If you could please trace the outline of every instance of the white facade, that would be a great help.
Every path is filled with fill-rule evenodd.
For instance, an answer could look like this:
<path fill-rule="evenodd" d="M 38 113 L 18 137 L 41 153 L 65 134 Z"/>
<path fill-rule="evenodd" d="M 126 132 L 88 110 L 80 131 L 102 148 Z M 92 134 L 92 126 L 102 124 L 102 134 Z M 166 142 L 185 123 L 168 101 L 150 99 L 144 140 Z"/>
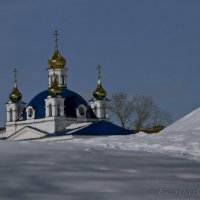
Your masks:
<path fill-rule="evenodd" d="M 64 98 L 60 97 L 62 96 L 52 97 L 49 95 L 45 101 L 45 115 L 46 119 L 48 117 L 54 117 L 59 116 L 64 117 Z"/>
<path fill-rule="evenodd" d="M 92 99 L 90 102 L 90 105 L 94 113 L 98 119 L 109 119 L 108 112 L 108 100 L 104 98 L 105 99 L 94 99 L 96 98 Z"/>
<path fill-rule="evenodd" d="M 9 101 L 6 105 L 7 118 L 7 122 L 10 122 L 19 120 L 22 114 L 25 107 L 25 103 L 24 102 L 20 100 L 21 101 L 15 102 Z"/>
<path fill-rule="evenodd" d="M 14 134 L 22 129 L 26 127 L 30 127 L 35 129 L 39 132 L 43 133 L 50 134 L 50 135 L 58 132 L 64 131 L 67 129 L 65 128 L 71 125 L 71 124 L 78 123 L 93 122 L 98 120 L 93 119 L 81 118 L 76 118 L 58 117 L 47 117 L 49 118 L 37 119 L 32 119 L 21 121 L 6 122 L 6 137 L 8 137 Z"/>
<path fill-rule="evenodd" d="M 66 76 L 67 69 L 65 68 L 57 69 L 49 68 L 48 71 L 48 75 L 49 73 L 48 77 L 49 87 L 51 84 L 52 78 L 54 74 L 55 71 L 57 82 L 59 87 L 63 87 L 61 88 L 67 87 L 67 74 Z"/>

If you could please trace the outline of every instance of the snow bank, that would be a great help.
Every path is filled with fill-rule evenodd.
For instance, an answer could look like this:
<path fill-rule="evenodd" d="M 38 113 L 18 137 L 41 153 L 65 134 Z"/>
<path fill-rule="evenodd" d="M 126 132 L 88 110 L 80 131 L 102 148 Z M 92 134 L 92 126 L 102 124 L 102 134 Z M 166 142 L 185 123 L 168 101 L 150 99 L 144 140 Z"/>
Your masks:
<path fill-rule="evenodd" d="M 171 135 L 167 136 L 162 133 L 158 134 L 151 134 L 151 135 L 144 133 L 137 133 L 139 134 L 124 136 L 113 136 L 97 138 L 92 138 L 88 140 L 82 139 L 73 140 L 73 142 L 78 142 L 83 143 L 90 146 L 96 146 L 100 147 L 113 149 L 132 150 L 139 150 L 151 152 L 165 153 L 177 156 L 185 157 L 189 159 L 200 160 L 200 139 L 199 135 L 191 134 L 190 132 L 190 138 L 187 138 L 187 135 Z"/>
<path fill-rule="evenodd" d="M 84 200 L 162 200 L 171 199 L 175 200 L 192 199 L 199 199 L 200 195 L 199 185 L 199 164 L 190 161 L 156 153 L 150 153 L 142 151 L 136 151 L 110 150 L 103 148 L 102 149 L 90 147 L 80 144 L 65 142 L 48 142 L 44 143 L 31 141 L 25 141 L 21 142 L 0 140 L 0 155 L 1 159 L 0 166 L 0 200 Z M 132 137 L 121 137 L 125 140 L 132 140 Z M 139 134 L 140 139 L 147 136 L 143 134 Z M 118 141 L 119 137 L 112 137 L 114 142 L 114 138 Z"/>
<path fill-rule="evenodd" d="M 75 142 L 80 142 L 89 145 L 102 147 L 114 149 L 133 150 L 142 150 L 150 152 L 154 152 L 165 153 L 170 154 L 176 156 L 180 156 L 195 160 L 200 160 L 200 108 L 199 108 L 187 115 L 170 126 L 161 132 L 156 134 L 148 134 L 140 132 L 141 133 L 125 136 L 113 136 L 97 138 L 93 138 L 88 140 L 81 139 L 72 141 Z"/>
<path fill-rule="evenodd" d="M 190 131 L 200 131 L 200 108 L 197 108 L 197 109 L 190 113 L 184 117 L 180 119 L 165 129 L 164 132 L 172 132 L 170 131 L 176 132 L 176 131 L 180 132 L 185 131 L 183 132 Z"/>

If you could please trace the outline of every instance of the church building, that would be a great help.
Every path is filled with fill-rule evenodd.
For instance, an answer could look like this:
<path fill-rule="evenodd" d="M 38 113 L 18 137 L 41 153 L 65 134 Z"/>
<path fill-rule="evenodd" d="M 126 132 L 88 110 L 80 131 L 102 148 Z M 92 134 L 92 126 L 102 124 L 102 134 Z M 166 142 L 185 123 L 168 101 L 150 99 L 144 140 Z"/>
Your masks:
<path fill-rule="evenodd" d="M 6 139 L 11 140 L 63 140 L 68 139 L 74 135 L 79 134 L 92 135 L 97 133 L 102 134 L 102 130 L 107 135 L 127 133 L 127 130 L 119 127 L 109 122 L 107 109 L 109 101 L 107 98 L 107 94 L 102 85 L 101 74 L 101 69 L 98 65 L 98 79 L 97 86 L 93 94 L 93 98 L 88 102 L 82 97 L 74 91 L 68 89 L 67 84 L 67 63 L 64 57 L 61 56 L 58 49 L 58 33 L 56 30 L 54 34 L 55 38 L 55 49 L 53 54 L 48 61 L 48 79 L 47 90 L 43 91 L 38 94 L 27 104 L 23 101 L 22 95 L 17 86 L 16 70 L 14 70 L 14 83 L 13 88 L 9 96 L 9 100 L 6 104 Z"/>

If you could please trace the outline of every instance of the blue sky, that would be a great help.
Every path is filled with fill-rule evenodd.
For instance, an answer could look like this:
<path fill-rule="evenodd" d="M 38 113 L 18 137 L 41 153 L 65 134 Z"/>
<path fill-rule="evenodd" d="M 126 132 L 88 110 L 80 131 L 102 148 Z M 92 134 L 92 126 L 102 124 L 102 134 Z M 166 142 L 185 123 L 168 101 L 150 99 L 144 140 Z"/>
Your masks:
<path fill-rule="evenodd" d="M 18 86 L 23 95 L 23 100 L 28 103 L 36 94 L 46 89 L 48 84 L 47 75 L 47 60 L 52 55 L 54 48 L 54 42 L 53 33 L 56 28 L 59 32 L 59 51 L 67 59 L 68 67 L 68 88 L 82 94 L 86 99 L 90 99 L 97 82 L 97 65 L 102 64 L 103 85 L 109 94 L 124 91 L 131 95 L 137 93 L 151 96 L 160 107 L 170 112 L 175 120 L 196 108 L 200 105 L 200 81 L 199 77 L 200 71 L 200 1 L 196 0 L 76 0 L 22 0 L 14 1 L 0 1 L 0 23 L 1 27 L 0 36 L 0 83 L 1 87 L 0 100 L 0 126 L 5 124 L 5 104 L 8 100 L 8 96 L 12 88 L 13 82 L 12 71 L 15 66 L 18 70 Z"/>

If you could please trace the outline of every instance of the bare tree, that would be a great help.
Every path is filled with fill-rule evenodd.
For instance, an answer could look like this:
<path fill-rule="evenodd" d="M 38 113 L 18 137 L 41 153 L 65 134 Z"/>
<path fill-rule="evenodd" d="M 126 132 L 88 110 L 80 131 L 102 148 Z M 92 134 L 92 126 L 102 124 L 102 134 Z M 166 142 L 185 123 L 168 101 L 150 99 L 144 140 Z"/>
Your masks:
<path fill-rule="evenodd" d="M 152 117 L 154 112 L 155 108 L 154 102 L 152 100 L 149 96 L 137 95 L 136 94 L 133 98 L 134 112 L 135 120 L 133 120 L 134 125 L 134 129 L 137 131 L 141 130 L 149 119 Z"/>
<path fill-rule="evenodd" d="M 112 95 L 111 104 L 109 108 L 109 109 L 114 115 L 120 123 L 122 127 L 125 127 L 130 128 L 130 127 L 134 128 L 137 132 L 143 129 L 149 128 L 160 125 L 165 126 L 171 123 L 172 121 L 171 117 L 169 113 L 160 109 L 153 101 L 151 97 L 142 95 L 135 95 L 130 101 L 128 98 L 127 94 L 121 92 L 116 94 Z"/>
<path fill-rule="evenodd" d="M 150 123 L 151 127 L 154 126 L 166 126 L 172 123 L 173 122 L 172 117 L 167 111 L 163 110 L 162 110 L 158 107 L 156 107 L 151 120 L 153 121 Z"/>
<path fill-rule="evenodd" d="M 134 118 L 135 118 L 133 122 L 134 126 L 134 128 L 137 132 L 143 129 L 151 128 L 154 126 L 165 126 L 169 125 L 172 121 L 171 115 L 166 111 L 160 109 L 153 101 L 151 97 L 147 96 L 140 95 L 136 95 L 133 97 L 134 113 Z"/>
<path fill-rule="evenodd" d="M 133 102 L 129 100 L 127 94 L 121 92 L 113 95 L 112 94 L 111 103 L 109 109 L 115 116 L 120 123 L 123 128 L 127 127 L 127 123 L 131 120 L 131 116 L 133 113 Z"/>

